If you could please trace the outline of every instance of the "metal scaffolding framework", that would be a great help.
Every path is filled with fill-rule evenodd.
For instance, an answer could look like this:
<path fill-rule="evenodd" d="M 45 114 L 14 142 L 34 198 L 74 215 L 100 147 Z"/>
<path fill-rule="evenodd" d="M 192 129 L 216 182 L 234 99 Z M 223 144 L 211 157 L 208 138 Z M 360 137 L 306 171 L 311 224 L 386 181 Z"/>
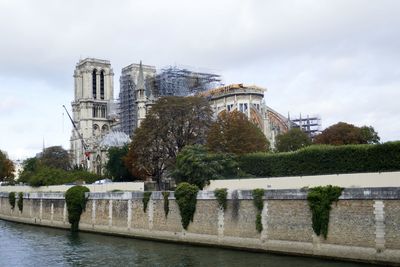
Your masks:
<path fill-rule="evenodd" d="M 170 67 L 162 69 L 160 73 L 153 77 L 153 81 L 154 87 L 154 91 L 153 91 L 156 96 L 187 96 L 196 94 L 221 85 L 221 79 L 220 75 L 210 73 L 198 72 L 194 72 L 187 69 L 183 69 L 171 66 Z"/>
<path fill-rule="evenodd" d="M 311 118 L 308 114 L 305 118 L 300 115 L 298 118 L 291 119 L 291 121 L 295 124 L 291 127 L 298 127 L 303 131 L 308 134 L 310 138 L 314 138 L 313 137 L 321 132 L 321 120 L 320 116 L 311 116 Z"/>
<path fill-rule="evenodd" d="M 175 66 L 171 66 L 162 69 L 158 74 L 154 66 L 142 65 L 145 79 L 146 95 L 148 98 L 151 92 L 156 98 L 164 96 L 187 96 L 196 94 L 221 85 L 221 78 L 218 74 L 191 71 L 185 68 L 179 68 Z M 131 137 L 137 126 L 137 107 L 135 90 L 140 66 L 139 64 L 132 64 L 122 69 L 122 74 L 120 80 L 119 109 L 120 130 Z"/>

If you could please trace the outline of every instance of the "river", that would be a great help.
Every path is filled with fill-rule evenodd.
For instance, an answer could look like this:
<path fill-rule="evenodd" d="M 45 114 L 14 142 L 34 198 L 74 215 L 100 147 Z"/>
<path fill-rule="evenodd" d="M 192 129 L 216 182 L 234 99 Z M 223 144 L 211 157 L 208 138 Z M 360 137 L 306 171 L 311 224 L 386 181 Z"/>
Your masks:
<path fill-rule="evenodd" d="M 164 266 L 192 267 L 199 266 L 207 266 L 230 267 L 239 266 L 254 267 L 258 266 L 279 267 L 293 266 L 300 267 L 350 267 L 373 266 L 365 264 L 342 262 L 303 257 L 285 256 L 272 254 L 245 252 L 233 250 L 149 241 L 84 233 L 72 235 L 69 231 L 14 223 L 0 220 L 0 266 L 32 266 L 36 267 L 47 266 Z"/>

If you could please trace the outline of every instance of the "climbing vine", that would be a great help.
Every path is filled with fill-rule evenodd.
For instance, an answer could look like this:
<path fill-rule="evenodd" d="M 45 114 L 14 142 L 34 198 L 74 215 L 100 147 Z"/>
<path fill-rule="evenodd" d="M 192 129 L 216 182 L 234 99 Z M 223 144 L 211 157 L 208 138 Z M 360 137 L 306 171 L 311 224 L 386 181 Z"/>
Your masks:
<path fill-rule="evenodd" d="M 227 188 L 219 188 L 221 189 L 216 189 L 214 190 L 214 194 L 216 198 L 220 208 L 224 210 L 225 211 L 227 207 Z"/>
<path fill-rule="evenodd" d="M 166 192 L 162 192 L 163 197 L 164 201 L 164 207 L 165 217 L 167 218 L 169 211 L 169 201 L 168 196 L 169 198 L 170 192 L 168 191 L 164 191 Z"/>
<path fill-rule="evenodd" d="M 256 229 L 259 233 L 260 232 L 263 230 L 262 219 L 262 212 L 264 204 L 263 202 L 264 190 L 265 189 L 254 189 L 252 192 L 254 206 L 256 207 L 257 211 L 256 220 L 255 225 L 256 223 Z"/>
<path fill-rule="evenodd" d="M 192 185 L 186 182 L 183 182 L 178 185 L 175 191 L 175 196 L 177 204 L 178 204 L 181 216 L 182 225 L 184 229 L 188 229 L 187 228 L 191 220 L 193 223 L 193 219 L 196 208 L 197 198 L 197 194 L 199 190 L 199 189 L 196 185 Z"/>
<path fill-rule="evenodd" d="M 23 208 L 23 192 L 19 192 L 18 197 L 18 201 L 17 203 L 19 211 L 22 212 Z"/>
<path fill-rule="evenodd" d="M 148 203 L 149 201 L 152 193 L 151 191 L 147 192 L 144 192 L 142 201 L 143 203 L 143 210 L 146 214 Z"/>
<path fill-rule="evenodd" d="M 343 190 L 343 188 L 335 186 L 329 185 L 327 186 L 322 186 L 310 188 L 308 193 L 307 198 L 312 215 L 312 226 L 314 231 L 318 236 L 323 235 L 325 239 L 327 238 L 329 221 L 329 217 L 332 203 L 337 202 Z"/>
<path fill-rule="evenodd" d="M 79 225 L 80 217 L 86 206 L 87 200 L 85 193 L 90 191 L 87 187 L 81 186 L 73 186 L 66 191 L 65 195 L 65 199 L 67 207 L 68 213 L 68 218 L 69 222 L 71 225 L 71 231 L 74 232 L 78 231 Z"/>
<path fill-rule="evenodd" d="M 239 211 L 240 205 L 238 194 L 238 191 L 236 190 L 235 189 L 232 193 L 231 198 L 232 196 L 232 217 L 233 219 L 237 219 Z"/>
<path fill-rule="evenodd" d="M 15 194 L 15 192 L 10 192 L 9 195 L 9 202 L 12 210 L 14 210 L 15 206 L 16 199 Z"/>

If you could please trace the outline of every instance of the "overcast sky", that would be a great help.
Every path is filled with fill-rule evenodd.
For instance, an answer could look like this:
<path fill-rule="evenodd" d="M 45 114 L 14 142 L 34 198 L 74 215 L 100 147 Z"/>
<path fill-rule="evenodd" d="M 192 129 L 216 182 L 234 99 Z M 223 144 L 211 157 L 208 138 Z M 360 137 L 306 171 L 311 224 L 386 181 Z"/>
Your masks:
<path fill-rule="evenodd" d="M 119 78 L 122 67 L 142 60 L 144 64 L 154 65 L 159 68 L 174 64 L 194 67 L 222 74 L 224 84 L 237 83 L 254 84 L 267 88 L 265 98 L 267 105 L 285 115 L 321 115 L 323 129 L 341 120 L 358 126 L 371 125 L 377 130 L 383 141 L 400 140 L 400 15 L 400 1 L 307 0 L 299 1 L 269 0 L 249 1 L 222 0 L 180 1 L 168 0 L 151 1 L 15 0 L 0 0 L 0 149 L 7 152 L 12 159 L 31 157 L 42 149 L 44 140 L 45 146 L 60 145 L 69 150 L 70 123 L 62 108 L 63 103 L 70 109 L 70 103 L 73 97 L 73 71 L 80 58 L 93 57 L 110 60 L 115 73 L 115 98 L 119 91 Z"/>

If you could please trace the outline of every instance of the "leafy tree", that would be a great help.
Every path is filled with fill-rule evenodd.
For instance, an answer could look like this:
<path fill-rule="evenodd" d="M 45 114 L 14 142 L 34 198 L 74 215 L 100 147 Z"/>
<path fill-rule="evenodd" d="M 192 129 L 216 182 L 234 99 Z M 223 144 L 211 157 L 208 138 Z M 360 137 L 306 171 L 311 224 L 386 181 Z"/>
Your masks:
<path fill-rule="evenodd" d="M 35 157 L 31 157 L 33 158 L 29 158 L 23 161 L 22 166 L 23 166 L 22 170 L 23 169 L 19 176 L 18 181 L 18 182 L 27 183 L 29 183 L 28 182 L 33 174 L 37 171 L 39 164 L 39 160 Z"/>
<path fill-rule="evenodd" d="M 13 162 L 7 157 L 6 153 L 5 153 L 0 150 L 0 181 L 13 182 L 14 176 L 14 170 L 15 170 Z"/>
<path fill-rule="evenodd" d="M 128 168 L 125 165 L 125 163 L 124 158 L 127 156 L 128 152 L 128 145 L 126 145 L 122 147 L 112 147 L 108 149 L 108 161 L 105 167 L 106 170 L 108 175 L 110 175 L 113 179 L 113 181 L 131 181 L 135 180 L 135 177 L 130 173 Z"/>
<path fill-rule="evenodd" d="M 70 157 L 69 156 L 68 152 L 60 146 L 53 146 L 45 149 L 40 159 L 40 162 L 45 166 L 67 170 L 71 169 Z"/>
<path fill-rule="evenodd" d="M 207 140 L 207 146 L 211 151 L 216 152 L 239 154 L 243 154 L 257 152 L 268 151 L 269 147 L 269 143 L 267 139 L 260 129 L 257 126 L 250 122 L 244 114 L 238 111 L 229 112 L 223 111 L 219 115 L 216 121 L 211 126 Z"/>
<path fill-rule="evenodd" d="M 198 145 L 194 145 L 192 146 L 186 146 L 178 155 L 176 159 L 175 169 L 172 173 L 172 177 L 175 177 L 176 183 L 187 182 L 196 185 L 201 189 L 210 182 L 208 180 L 217 179 L 221 179 L 227 177 L 237 177 L 239 172 L 238 164 L 232 155 L 224 154 L 210 154 L 204 146 Z"/>
<path fill-rule="evenodd" d="M 307 146 L 311 145 L 311 140 L 308 135 L 298 128 L 292 128 L 287 132 L 283 134 L 278 135 L 276 139 L 276 150 L 279 152 L 285 152 L 294 151 Z"/>
<path fill-rule="evenodd" d="M 138 176 L 143 179 L 152 178 L 157 184 L 158 188 L 161 188 L 161 180 L 166 170 L 174 165 L 176 156 L 186 145 L 199 144 L 204 143 L 212 116 L 212 111 L 207 100 L 200 97 L 180 97 L 173 96 L 161 98 L 154 104 L 139 128 L 136 129 L 128 154 L 126 161 L 131 172 L 134 176 Z"/>
<path fill-rule="evenodd" d="M 361 129 L 361 133 L 364 143 L 369 144 L 377 144 L 380 142 L 380 138 L 378 135 L 378 134 L 372 126 L 363 126 L 359 129 Z"/>
<path fill-rule="evenodd" d="M 358 127 L 344 122 L 340 122 L 327 128 L 320 134 L 315 137 L 314 142 L 317 144 L 343 145 L 354 144 L 359 144 L 378 143 L 380 139 L 378 135 L 375 131 L 373 127 L 369 126 Z"/>

